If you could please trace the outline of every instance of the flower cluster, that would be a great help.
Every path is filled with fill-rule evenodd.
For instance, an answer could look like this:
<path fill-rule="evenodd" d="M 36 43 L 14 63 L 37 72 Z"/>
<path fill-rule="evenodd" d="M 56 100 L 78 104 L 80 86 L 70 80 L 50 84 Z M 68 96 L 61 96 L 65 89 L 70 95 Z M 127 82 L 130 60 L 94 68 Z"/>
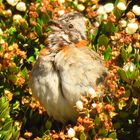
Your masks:
<path fill-rule="evenodd" d="M 8 4 L 14 7 L 15 6 L 18 11 L 20 11 L 25 12 L 26 10 L 26 4 L 24 2 L 17 0 L 6 0 Z"/>

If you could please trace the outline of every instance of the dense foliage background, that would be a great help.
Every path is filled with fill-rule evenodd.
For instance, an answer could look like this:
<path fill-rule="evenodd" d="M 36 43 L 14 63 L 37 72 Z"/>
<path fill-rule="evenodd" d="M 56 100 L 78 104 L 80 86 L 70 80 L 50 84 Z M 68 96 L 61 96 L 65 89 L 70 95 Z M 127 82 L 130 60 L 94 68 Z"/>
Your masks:
<path fill-rule="evenodd" d="M 140 6 L 138 1 L 126 0 L 47 0 L 0 0 L 0 98 L 0 140 L 14 140 L 18 139 L 22 140 L 27 139 L 51 139 L 94 140 L 130 140 L 135 140 L 140 139 L 140 111 L 139 107 L 140 103 L 140 52 L 139 54 L 140 46 L 140 21 Z M 89 47 L 100 54 L 106 60 L 106 65 L 109 69 L 109 75 L 106 81 L 106 86 L 104 95 L 102 99 L 87 97 L 83 97 L 83 108 L 77 121 L 76 124 L 69 124 L 62 127 L 62 125 L 48 117 L 44 109 L 40 106 L 39 102 L 34 99 L 28 85 L 29 74 L 35 60 L 41 49 L 45 47 L 44 40 L 50 30 L 48 23 L 50 19 L 54 19 L 63 14 L 71 11 L 79 11 L 90 21 L 88 26 Z"/>

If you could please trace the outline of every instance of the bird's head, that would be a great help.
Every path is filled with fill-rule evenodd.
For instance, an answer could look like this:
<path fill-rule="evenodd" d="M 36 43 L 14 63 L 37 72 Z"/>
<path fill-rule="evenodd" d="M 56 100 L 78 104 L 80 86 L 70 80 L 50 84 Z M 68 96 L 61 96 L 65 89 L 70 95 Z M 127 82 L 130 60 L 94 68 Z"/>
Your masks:
<path fill-rule="evenodd" d="M 53 31 L 64 31 L 69 37 L 70 41 L 75 42 L 81 40 L 86 40 L 87 38 L 87 30 L 86 25 L 87 21 L 85 17 L 81 14 L 77 12 L 71 12 L 63 15 L 59 18 L 57 19 L 59 20 L 54 20 L 52 21 L 53 25 L 51 26 L 50 26 Z"/>
<path fill-rule="evenodd" d="M 81 14 L 77 12 L 71 12 L 66 14 L 65 14 L 56 20 L 52 20 L 51 23 L 50 27 L 52 30 L 52 31 L 48 36 L 47 41 L 46 41 L 48 45 L 46 46 L 49 48 L 54 51 L 57 51 L 61 49 L 61 47 L 66 46 L 67 46 L 74 43 L 74 44 L 80 42 L 82 40 L 87 40 L 87 31 L 86 24 L 87 22 L 84 16 Z"/>

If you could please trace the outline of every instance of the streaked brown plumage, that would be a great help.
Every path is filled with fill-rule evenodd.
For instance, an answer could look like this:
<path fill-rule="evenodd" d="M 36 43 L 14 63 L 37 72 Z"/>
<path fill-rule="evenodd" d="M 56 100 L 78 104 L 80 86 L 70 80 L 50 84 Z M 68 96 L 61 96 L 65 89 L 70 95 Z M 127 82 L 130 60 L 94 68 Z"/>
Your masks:
<path fill-rule="evenodd" d="M 30 85 L 33 95 L 38 98 L 42 105 L 46 108 L 48 115 L 53 117 L 56 120 L 64 123 L 69 120 L 75 120 L 78 114 L 75 107 L 76 102 L 80 99 L 81 95 L 85 95 L 89 93 L 89 88 L 95 88 L 102 83 L 102 80 L 106 74 L 107 70 L 104 66 L 102 61 L 99 55 L 95 52 L 87 48 L 86 24 L 86 22 L 81 14 L 74 12 L 63 15 L 58 20 L 55 24 L 50 27 L 54 30 L 50 34 L 47 39 L 48 44 L 45 49 L 42 50 L 31 72 L 30 81 Z"/>

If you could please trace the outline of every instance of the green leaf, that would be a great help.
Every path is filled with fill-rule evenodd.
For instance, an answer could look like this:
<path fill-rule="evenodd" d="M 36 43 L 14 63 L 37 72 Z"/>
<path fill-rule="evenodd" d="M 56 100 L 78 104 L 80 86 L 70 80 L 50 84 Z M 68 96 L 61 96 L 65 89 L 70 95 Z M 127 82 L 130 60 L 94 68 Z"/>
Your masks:
<path fill-rule="evenodd" d="M 134 80 L 138 78 L 139 74 L 139 71 L 140 70 L 136 69 L 132 72 L 131 73 L 130 79 Z"/>
<path fill-rule="evenodd" d="M 139 74 L 139 70 L 137 69 L 135 69 L 132 71 L 129 69 L 126 73 L 128 79 L 130 80 L 134 80 L 138 78 Z"/>
<path fill-rule="evenodd" d="M 45 124 L 45 128 L 48 130 L 50 130 L 52 126 L 52 124 L 51 120 L 47 120 L 47 122 Z"/>
<path fill-rule="evenodd" d="M 39 49 L 38 48 L 34 48 L 35 52 L 35 54 L 34 52 L 35 56 L 39 55 Z"/>
<path fill-rule="evenodd" d="M 51 28 L 47 27 L 46 29 L 46 33 L 47 32 L 51 31 Z"/>
<path fill-rule="evenodd" d="M 2 96 L 0 99 L 0 118 L 3 118 L 9 116 L 9 104 L 6 98 Z"/>
<path fill-rule="evenodd" d="M 0 51 L 3 51 L 4 50 L 2 46 L 0 46 Z"/>
<path fill-rule="evenodd" d="M 45 135 L 49 135 L 50 134 L 50 130 L 46 130 L 44 133 Z M 43 139 L 38 139 L 41 140 Z M 50 140 L 51 140 L 51 139 L 50 138 Z"/>
<path fill-rule="evenodd" d="M 113 125 L 115 129 L 120 129 L 121 127 L 121 123 L 119 122 L 115 122 Z"/>
<path fill-rule="evenodd" d="M 52 11 L 47 11 L 48 17 L 49 19 L 52 18 L 53 15 Z M 46 16 L 46 15 L 45 14 L 45 16 Z"/>
<path fill-rule="evenodd" d="M 102 45 L 107 46 L 109 41 L 108 37 L 107 36 L 103 34 L 104 35 L 100 35 L 98 39 L 98 45 Z"/>
<path fill-rule="evenodd" d="M 11 82 L 15 83 L 17 79 L 17 75 L 9 75 L 8 78 L 8 80 L 13 81 Z"/>
<path fill-rule="evenodd" d="M 97 116 L 96 115 L 94 122 L 95 120 L 95 125 L 98 125 L 96 126 L 100 125 L 101 121 L 99 117 Z"/>
<path fill-rule="evenodd" d="M 138 79 L 134 82 L 133 86 L 136 87 L 140 87 L 140 79 Z"/>
<path fill-rule="evenodd" d="M 130 44 L 126 50 L 126 51 L 129 55 L 132 51 L 132 46 Z"/>
<path fill-rule="evenodd" d="M 29 26 L 27 21 L 24 21 L 24 23 L 23 21 L 21 25 L 22 29 L 28 29 Z"/>
<path fill-rule="evenodd" d="M 121 55 L 124 61 L 126 62 L 126 61 L 128 57 L 128 55 L 125 49 L 123 48 L 125 47 L 122 47 L 120 53 L 121 51 Z"/>
<path fill-rule="evenodd" d="M 0 118 L 3 118 L 9 116 L 9 107 L 6 103 L 7 106 L 2 110 L 3 109 L 0 110 L 1 114 L 0 113 Z"/>
<path fill-rule="evenodd" d="M 3 126 L 3 130 L 5 131 L 8 130 L 8 131 L 12 130 L 12 124 L 13 122 L 11 118 L 10 118 L 6 119 L 5 123 L 6 122 Z"/>
<path fill-rule="evenodd" d="M 111 58 L 111 54 L 112 50 L 109 46 L 103 54 L 104 56 L 105 61 L 106 60 L 110 60 Z"/>
<path fill-rule="evenodd" d="M 121 110 L 127 105 L 125 101 L 120 101 L 118 104 L 119 109 Z"/>
<path fill-rule="evenodd" d="M 116 132 L 111 132 L 113 133 L 110 133 L 108 137 L 114 139 L 118 138 L 117 137 L 117 136 Z"/>
<path fill-rule="evenodd" d="M 27 77 L 27 72 L 28 72 L 26 67 L 24 67 L 24 69 L 22 71 L 22 75 L 25 80 Z"/>
<path fill-rule="evenodd" d="M 46 16 L 46 14 L 42 14 L 41 17 L 41 21 L 42 19 L 43 24 L 47 24 L 49 21 L 51 15 L 52 17 L 52 13 L 51 12 L 49 16 Z"/>
<path fill-rule="evenodd" d="M 46 46 L 42 44 L 40 44 L 40 48 L 42 49 L 47 47 Z"/>
<path fill-rule="evenodd" d="M 8 28 L 10 29 L 5 31 L 7 32 L 11 35 L 14 35 L 17 31 L 18 30 L 14 27 L 10 27 L 12 28 Z"/>
<path fill-rule="evenodd" d="M 1 110 L 5 103 L 6 104 L 8 103 L 5 101 L 7 101 L 5 97 L 3 95 L 0 99 L 0 104 Z"/>
<path fill-rule="evenodd" d="M 90 132 L 90 136 L 93 138 L 95 135 L 96 137 L 96 131 L 94 127 Z"/>
<path fill-rule="evenodd" d="M 37 23 L 41 25 L 43 24 L 43 20 L 41 18 L 37 18 Z"/>
<path fill-rule="evenodd" d="M 12 131 L 0 131 L 0 134 L 2 134 L 1 138 L 2 136 L 2 140 L 11 140 L 12 133 L 10 132 Z"/>
<path fill-rule="evenodd" d="M 86 134 L 84 132 L 80 134 L 80 140 L 88 140 L 86 138 Z"/>
<path fill-rule="evenodd" d="M 3 95 L 0 99 L 0 120 L 4 120 L 2 121 L 0 121 L 0 139 L 5 140 L 18 140 L 19 132 L 19 131 L 16 126 L 13 126 L 13 122 L 12 118 L 10 118 L 9 114 L 10 116 L 9 103 L 8 101 Z"/>
<path fill-rule="evenodd" d="M 130 80 L 128 78 L 125 71 L 121 69 L 119 69 L 118 72 L 121 79 L 127 82 Z"/>
<path fill-rule="evenodd" d="M 108 131 L 106 129 L 102 128 L 100 128 L 99 133 L 101 135 L 104 137 L 106 137 L 108 135 Z"/>
<path fill-rule="evenodd" d="M 130 97 L 131 93 L 132 92 L 128 89 L 127 91 L 126 89 L 126 92 L 124 96 L 125 97 Z"/>
<path fill-rule="evenodd" d="M 35 61 L 35 60 L 34 56 L 30 56 L 27 60 L 28 63 L 31 63 Z"/>
<path fill-rule="evenodd" d="M 25 41 L 25 36 L 21 33 L 17 35 L 17 38 L 21 40 Z"/>
<path fill-rule="evenodd" d="M 92 32 L 88 34 L 88 38 L 93 42 L 95 39 L 98 33 L 98 28 L 95 28 L 95 30 L 94 28 Z"/>
<path fill-rule="evenodd" d="M 133 120 L 129 119 L 128 120 L 128 124 L 132 125 L 133 124 Z"/>
<path fill-rule="evenodd" d="M 3 2 L 3 0 L 0 0 L 0 4 L 4 3 Z"/>
<path fill-rule="evenodd" d="M 38 23 L 35 27 L 35 32 L 40 36 L 42 36 L 42 26 L 39 24 Z"/>
<path fill-rule="evenodd" d="M 14 66 L 9 67 L 9 71 L 10 73 L 14 73 L 14 74 L 19 72 L 19 69 L 16 65 Z"/>
<path fill-rule="evenodd" d="M 109 33 L 113 33 L 117 31 L 117 29 L 114 24 L 115 23 L 112 23 L 111 21 L 104 24 L 104 22 L 101 27 L 101 30 L 103 34 Z"/>
<path fill-rule="evenodd" d="M 118 6 L 117 5 L 120 1 L 121 0 L 116 0 L 114 4 L 114 6 Z"/>
<path fill-rule="evenodd" d="M 115 7 L 113 12 L 117 19 L 121 18 L 122 14 L 126 11 L 124 10 L 125 11 L 120 10 L 116 7 L 119 2 L 124 2 L 122 3 L 126 4 L 126 0 L 116 0 L 114 5 Z"/>
<path fill-rule="evenodd" d="M 124 11 L 120 10 L 116 7 L 115 8 L 113 12 L 117 19 L 121 18 L 122 15 Z"/>
<path fill-rule="evenodd" d="M 123 118 L 127 118 L 128 116 L 128 112 L 122 111 L 120 111 L 119 114 L 120 117 Z"/>
<path fill-rule="evenodd" d="M 13 110 L 18 109 L 19 109 L 20 103 L 17 99 L 13 104 Z"/>
<path fill-rule="evenodd" d="M 12 135 L 13 133 L 12 138 L 14 140 L 18 140 L 19 136 L 19 134 L 20 134 L 18 129 L 16 128 L 18 127 L 13 127 Z"/>

